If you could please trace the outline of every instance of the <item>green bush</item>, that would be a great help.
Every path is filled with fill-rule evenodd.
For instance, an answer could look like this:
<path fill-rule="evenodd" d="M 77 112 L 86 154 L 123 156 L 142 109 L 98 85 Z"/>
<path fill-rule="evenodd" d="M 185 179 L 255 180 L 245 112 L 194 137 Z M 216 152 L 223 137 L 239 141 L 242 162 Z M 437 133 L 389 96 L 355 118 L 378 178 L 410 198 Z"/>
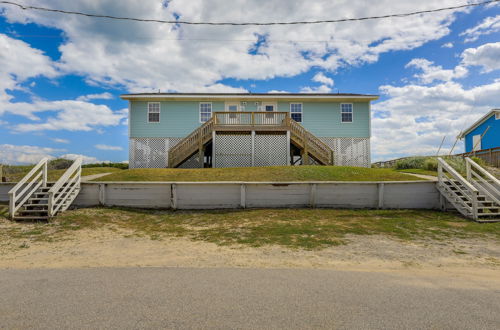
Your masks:
<path fill-rule="evenodd" d="M 482 167 L 486 165 L 486 163 L 482 158 L 476 157 L 471 157 L 469 158 L 478 164 L 478 165 L 482 166 Z"/>
<path fill-rule="evenodd" d="M 396 169 L 412 169 L 423 168 L 426 157 L 411 157 L 409 158 L 401 159 L 396 162 Z"/>
<path fill-rule="evenodd" d="M 110 167 L 122 169 L 128 169 L 128 164 L 126 163 L 94 163 L 92 164 L 88 164 L 82 165 L 82 168 L 105 167 Z"/>
<path fill-rule="evenodd" d="M 54 159 L 49 161 L 48 164 L 48 169 L 51 170 L 67 169 L 68 168 L 73 164 L 74 160 L 65 159 L 61 158 L 57 158 L 59 159 Z"/>
<path fill-rule="evenodd" d="M 438 167 L 438 162 L 437 158 L 432 158 L 430 157 L 426 159 L 423 164 L 423 169 L 431 171 L 437 171 Z"/>

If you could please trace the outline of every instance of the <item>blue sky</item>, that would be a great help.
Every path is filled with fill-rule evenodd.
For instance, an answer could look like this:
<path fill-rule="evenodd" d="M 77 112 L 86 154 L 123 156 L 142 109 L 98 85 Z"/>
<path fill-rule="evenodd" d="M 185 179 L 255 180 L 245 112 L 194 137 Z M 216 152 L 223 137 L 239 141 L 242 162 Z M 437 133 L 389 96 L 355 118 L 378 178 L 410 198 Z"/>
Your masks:
<path fill-rule="evenodd" d="M 234 91 L 340 92 L 378 94 L 382 97 L 372 106 L 372 160 L 386 159 L 415 154 L 435 154 L 442 138 L 446 136 L 443 152 L 448 152 L 460 131 L 490 109 L 500 107 L 500 6 L 492 5 L 464 10 L 365 22 L 283 27 L 208 27 L 174 26 L 147 23 L 121 22 L 24 10 L 0 4 L 0 163 L 32 163 L 45 156 L 50 157 L 84 155 L 87 162 L 102 161 L 120 162 L 128 159 L 126 102 L 119 99 L 119 94 L 132 92 L 165 91 L 193 92 Z M 176 17 L 192 20 L 225 21 L 264 21 L 325 19 L 378 15 L 436 8 L 435 1 L 386 1 L 375 8 L 366 8 L 363 1 L 260 1 L 236 0 L 230 9 L 224 1 L 143 1 L 79 1 L 74 3 L 60 0 L 34 1 L 23 0 L 25 4 L 122 16 L 169 19 Z M 446 0 L 439 3 L 442 7 L 462 4 L 466 0 Z M 461 141 L 455 151 L 459 152 L 464 148 Z"/>

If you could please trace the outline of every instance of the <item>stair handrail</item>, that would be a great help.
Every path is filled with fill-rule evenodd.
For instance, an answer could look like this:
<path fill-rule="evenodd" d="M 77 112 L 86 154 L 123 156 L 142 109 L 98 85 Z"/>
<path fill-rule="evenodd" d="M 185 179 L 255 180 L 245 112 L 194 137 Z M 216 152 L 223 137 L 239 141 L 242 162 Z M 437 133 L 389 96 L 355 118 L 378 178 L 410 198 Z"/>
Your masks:
<path fill-rule="evenodd" d="M 457 189 L 465 195 L 463 196 L 471 201 L 472 207 L 470 207 L 462 201 L 462 207 L 465 208 L 470 209 L 473 218 L 477 220 L 478 216 L 478 196 L 479 192 L 476 188 L 454 169 L 440 157 L 438 157 L 438 184 L 440 188 L 445 190 L 459 200 L 460 197 L 457 193 L 443 183 L 445 180 L 451 184 Z M 452 180 L 451 180 L 444 174 L 443 169 L 445 169 L 452 177 L 454 179 L 459 182 L 465 187 L 467 191 L 465 191 L 461 188 Z"/>
<path fill-rule="evenodd" d="M 291 133 L 295 134 L 299 138 L 307 139 L 307 141 L 302 141 L 308 143 L 311 147 L 314 143 L 315 147 L 314 150 L 320 153 L 324 161 L 333 165 L 333 157 L 331 148 L 313 134 L 306 129 L 299 123 L 293 119 L 289 117 L 289 125 Z"/>
<path fill-rule="evenodd" d="M 47 187 L 47 172 L 48 158 L 43 158 L 8 192 L 9 198 L 9 215 L 11 219 L 13 218 L 18 209 L 24 205 L 35 191 L 41 187 Z M 25 187 L 19 192 L 17 191 L 23 187 Z M 18 201 L 19 199 L 23 199 L 19 202 Z M 27 180 L 32 179 L 31 182 Z"/>
<path fill-rule="evenodd" d="M 176 154 L 184 150 L 181 149 L 187 149 L 189 152 L 192 146 L 198 148 L 199 142 L 200 139 L 204 140 L 207 136 L 211 135 L 213 130 L 214 122 L 213 118 L 211 118 L 206 122 L 200 126 L 170 149 L 168 153 L 168 159 L 169 167 L 174 167 L 174 164 L 177 160 Z"/>
<path fill-rule="evenodd" d="M 498 179 L 474 161 L 468 157 L 465 158 L 466 164 L 467 179 L 471 182 L 478 181 L 492 190 L 489 190 L 479 184 L 475 186 L 483 193 L 490 197 L 495 203 L 500 204 L 499 195 L 500 197 L 500 180 Z M 473 170 L 473 168 L 479 171 L 483 175 L 491 181 L 491 183 L 486 180 L 480 175 Z"/>
<path fill-rule="evenodd" d="M 48 191 L 48 214 L 50 217 L 54 216 L 71 196 L 72 193 L 77 189 L 79 189 L 81 181 L 81 173 L 82 157 L 78 157 L 73 163 L 57 181 Z"/>

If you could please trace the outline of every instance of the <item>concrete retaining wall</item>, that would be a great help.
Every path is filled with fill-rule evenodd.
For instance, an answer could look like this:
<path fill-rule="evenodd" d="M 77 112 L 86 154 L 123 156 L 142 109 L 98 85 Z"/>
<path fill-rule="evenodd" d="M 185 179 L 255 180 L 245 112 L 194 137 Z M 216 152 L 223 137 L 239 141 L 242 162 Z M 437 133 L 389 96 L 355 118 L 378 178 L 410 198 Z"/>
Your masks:
<path fill-rule="evenodd" d="M 73 205 L 83 207 L 102 205 L 149 208 L 202 209 L 261 208 L 327 207 L 332 208 L 348 208 L 435 209 L 439 208 L 439 196 L 435 182 L 413 181 L 409 182 L 301 182 L 279 183 L 266 182 L 260 183 L 248 182 L 101 182 L 83 183 L 81 191 Z M 7 192 L 14 184 L 0 184 L 0 201 L 8 201 Z"/>

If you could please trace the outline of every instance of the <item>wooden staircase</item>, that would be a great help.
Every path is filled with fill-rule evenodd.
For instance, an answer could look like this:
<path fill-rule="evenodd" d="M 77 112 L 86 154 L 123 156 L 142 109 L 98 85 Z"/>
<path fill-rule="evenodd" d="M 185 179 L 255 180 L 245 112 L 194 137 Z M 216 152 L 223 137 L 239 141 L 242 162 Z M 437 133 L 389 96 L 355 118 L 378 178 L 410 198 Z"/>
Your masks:
<path fill-rule="evenodd" d="M 463 215 L 478 222 L 496 222 L 500 221 L 500 181 L 469 158 L 465 159 L 467 167 L 467 179 L 462 176 L 441 158 L 438 158 L 438 189 L 443 197 L 450 203 Z M 444 201 L 441 206 L 444 208 Z"/>
<path fill-rule="evenodd" d="M 203 158 L 203 147 L 212 139 L 214 131 L 265 131 L 269 132 L 276 131 L 289 131 L 291 142 L 302 150 L 303 164 L 310 164 L 312 159 L 322 165 L 333 165 L 334 161 L 333 156 L 333 150 L 314 135 L 308 131 L 301 125 L 290 117 L 288 112 L 215 112 L 213 117 L 190 134 L 169 150 L 168 163 L 168 167 L 173 168 L 177 167 L 193 155 L 198 153 L 201 162 Z"/>
<path fill-rule="evenodd" d="M 9 214 L 11 219 L 16 220 L 31 220 L 35 221 L 44 220 L 48 220 L 69 207 L 80 191 L 81 175 L 81 168 L 82 158 L 77 159 L 67 171 L 54 183 L 47 183 L 47 165 L 48 159 L 44 158 L 32 170 L 9 191 Z"/>

